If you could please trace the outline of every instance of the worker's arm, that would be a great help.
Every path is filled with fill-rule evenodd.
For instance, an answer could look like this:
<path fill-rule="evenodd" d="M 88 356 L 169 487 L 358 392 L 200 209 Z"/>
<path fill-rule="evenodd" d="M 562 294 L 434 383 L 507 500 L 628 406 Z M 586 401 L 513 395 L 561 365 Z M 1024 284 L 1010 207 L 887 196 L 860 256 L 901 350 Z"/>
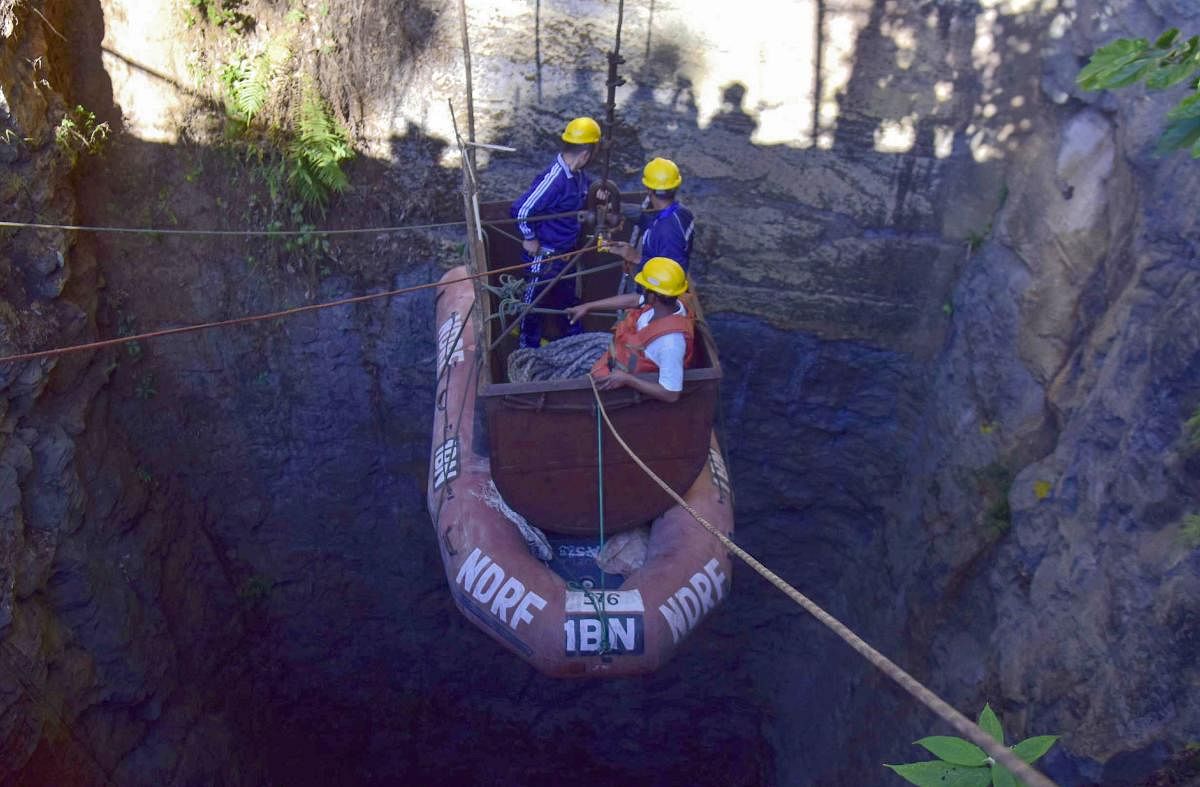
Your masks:
<path fill-rule="evenodd" d="M 638 293 L 626 293 L 570 307 L 565 310 L 569 321 L 575 323 L 584 317 L 588 312 L 619 309 L 630 309 L 638 307 L 641 297 Z"/>
<path fill-rule="evenodd" d="M 640 248 L 636 245 L 621 241 L 612 241 L 605 245 L 604 250 L 619 256 L 626 264 L 627 268 L 639 261 L 640 253 Z"/>
<path fill-rule="evenodd" d="M 561 187 L 558 167 L 552 165 L 540 178 L 535 180 L 525 194 L 513 203 L 510 209 L 510 215 L 517 220 L 517 227 L 522 236 L 522 246 L 528 254 L 536 255 L 540 248 L 540 243 L 534 228 L 527 219 L 549 212 L 549 208 L 558 197 Z"/>
<path fill-rule="evenodd" d="M 671 391 L 663 387 L 660 383 L 630 374 L 621 370 L 613 370 L 609 375 L 598 380 L 596 384 L 600 390 L 610 390 L 622 387 L 630 387 L 650 397 L 669 403 L 677 401 L 680 396 L 680 391 Z"/>

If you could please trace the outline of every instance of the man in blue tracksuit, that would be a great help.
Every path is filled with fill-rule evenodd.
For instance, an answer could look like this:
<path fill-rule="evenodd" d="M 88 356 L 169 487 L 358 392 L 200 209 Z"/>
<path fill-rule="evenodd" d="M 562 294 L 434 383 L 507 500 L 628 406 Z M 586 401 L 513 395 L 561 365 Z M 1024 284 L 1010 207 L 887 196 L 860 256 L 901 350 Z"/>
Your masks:
<path fill-rule="evenodd" d="M 590 181 L 583 169 L 591 159 L 601 135 L 599 124 L 589 116 L 571 120 L 561 136 L 564 147 L 553 163 L 534 180 L 526 193 L 512 204 L 511 213 L 523 238 L 523 260 L 534 263 L 530 267 L 523 299 L 526 304 L 532 303 L 541 291 L 568 263 L 567 257 L 543 263 L 544 258 L 570 253 L 577 248 L 580 225 L 575 214 L 536 222 L 528 220 L 538 216 L 578 211 L 585 207 Z M 574 280 L 562 279 L 538 303 L 539 307 L 563 309 L 577 304 Z M 519 347 L 540 347 L 544 315 L 529 313 L 521 321 Z M 565 336 L 581 332 L 580 323 L 570 324 L 565 317 L 559 317 Z"/>
<path fill-rule="evenodd" d="M 694 227 L 693 213 L 676 200 L 676 191 L 683 181 L 678 167 L 668 159 L 654 158 L 644 168 L 642 182 L 648 191 L 638 223 L 630 243 L 616 242 L 609 245 L 609 250 L 623 258 L 627 266 L 627 273 L 637 274 L 650 258 L 665 257 L 677 261 L 686 273 L 689 267 Z"/>

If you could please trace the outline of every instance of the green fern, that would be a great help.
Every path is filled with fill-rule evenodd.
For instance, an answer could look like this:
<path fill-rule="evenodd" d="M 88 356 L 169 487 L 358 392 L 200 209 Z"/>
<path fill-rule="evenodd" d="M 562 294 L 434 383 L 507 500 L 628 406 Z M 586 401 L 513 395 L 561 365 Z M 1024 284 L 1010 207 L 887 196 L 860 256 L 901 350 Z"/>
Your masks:
<path fill-rule="evenodd" d="M 342 129 L 338 126 L 328 105 L 314 87 L 310 84 L 305 86 L 296 119 L 296 135 L 287 152 L 290 160 L 289 182 L 306 204 L 324 207 L 331 194 L 344 192 L 350 184 L 340 164 L 353 157 L 353 150 Z"/>
<path fill-rule="evenodd" d="M 1200 450 L 1200 406 L 1197 406 L 1191 417 L 1186 421 L 1184 426 L 1186 434 L 1186 444 L 1188 449 L 1193 451 Z"/>
<path fill-rule="evenodd" d="M 260 144 L 250 146 L 256 149 L 261 163 L 268 147 L 277 150 L 282 160 L 280 170 L 268 167 L 267 179 L 273 202 L 277 201 L 283 172 L 290 189 L 305 205 L 324 208 L 332 194 L 344 192 L 350 184 L 340 165 L 354 156 L 353 149 L 348 137 L 312 80 L 284 67 L 292 57 L 291 36 L 270 40 L 262 53 L 252 58 L 242 54 L 219 70 L 234 138 L 253 135 Z"/>
<path fill-rule="evenodd" d="M 1193 513 L 1185 516 L 1180 523 L 1180 540 L 1190 549 L 1200 547 L 1200 514 Z"/>
<path fill-rule="evenodd" d="M 275 68 L 270 58 L 265 55 L 259 55 L 251 60 L 243 56 L 223 67 L 221 71 L 221 79 L 226 89 L 227 106 L 233 118 L 248 124 L 266 105 Z"/>
<path fill-rule="evenodd" d="M 259 113 L 266 103 L 273 70 L 271 62 L 264 56 L 258 56 L 253 62 L 253 69 L 247 78 L 240 80 L 234 87 L 234 96 L 236 104 L 243 115 L 249 120 Z"/>

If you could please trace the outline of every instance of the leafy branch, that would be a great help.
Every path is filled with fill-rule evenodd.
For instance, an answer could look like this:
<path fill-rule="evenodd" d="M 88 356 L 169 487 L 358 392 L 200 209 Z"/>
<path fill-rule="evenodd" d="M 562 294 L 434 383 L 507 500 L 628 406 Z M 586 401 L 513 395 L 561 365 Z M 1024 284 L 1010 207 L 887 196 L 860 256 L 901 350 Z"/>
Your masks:
<path fill-rule="evenodd" d="M 1143 81 L 1150 90 L 1162 90 L 1187 80 L 1193 91 L 1168 112 L 1166 129 L 1160 138 L 1156 150 L 1157 155 L 1165 155 L 1178 150 L 1189 150 L 1192 158 L 1200 158 L 1200 36 L 1193 36 L 1185 41 L 1180 41 L 1178 28 L 1170 28 L 1151 44 L 1147 39 L 1118 39 L 1096 51 L 1077 77 L 1077 84 L 1084 90 L 1093 91 L 1122 88 Z"/>
<path fill-rule="evenodd" d="M 77 105 L 72 111 L 62 118 L 55 130 L 55 142 L 69 157 L 73 166 L 81 153 L 96 155 L 101 151 L 110 133 L 110 128 L 107 122 L 96 124 L 96 115 L 81 105 Z"/>
<path fill-rule="evenodd" d="M 953 784 L 962 787 L 1016 787 L 1018 783 L 1010 771 L 994 761 L 984 750 L 967 740 L 952 736 L 930 736 L 914 742 L 936 756 L 937 760 L 886 766 L 910 783 L 925 787 L 948 787 Z M 1043 756 L 1058 740 L 1058 736 L 1044 735 L 1029 738 L 1011 747 L 1014 754 L 1027 764 L 1032 764 Z M 979 726 L 1001 744 L 1005 742 L 1000 719 L 986 703 L 978 719 Z"/>

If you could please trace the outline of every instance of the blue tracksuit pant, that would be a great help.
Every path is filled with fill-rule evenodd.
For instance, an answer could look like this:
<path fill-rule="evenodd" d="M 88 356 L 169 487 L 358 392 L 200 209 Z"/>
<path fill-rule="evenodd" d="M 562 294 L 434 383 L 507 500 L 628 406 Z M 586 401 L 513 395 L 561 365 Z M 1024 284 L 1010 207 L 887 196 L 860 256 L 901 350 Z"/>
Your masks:
<path fill-rule="evenodd" d="M 535 257 L 522 253 L 526 261 L 534 260 L 534 264 L 530 267 L 523 302 L 530 305 L 548 284 L 567 264 L 568 259 L 559 259 L 548 262 L 540 262 L 543 258 L 557 255 L 557 250 L 542 247 Z M 569 324 L 565 315 L 547 315 L 530 312 L 521 320 L 519 347 L 524 348 L 539 347 L 545 318 L 560 321 L 562 336 L 575 335 L 582 331 L 581 323 Z M 579 304 L 575 294 L 575 279 L 563 278 L 538 303 L 536 308 L 563 309 Z"/>

